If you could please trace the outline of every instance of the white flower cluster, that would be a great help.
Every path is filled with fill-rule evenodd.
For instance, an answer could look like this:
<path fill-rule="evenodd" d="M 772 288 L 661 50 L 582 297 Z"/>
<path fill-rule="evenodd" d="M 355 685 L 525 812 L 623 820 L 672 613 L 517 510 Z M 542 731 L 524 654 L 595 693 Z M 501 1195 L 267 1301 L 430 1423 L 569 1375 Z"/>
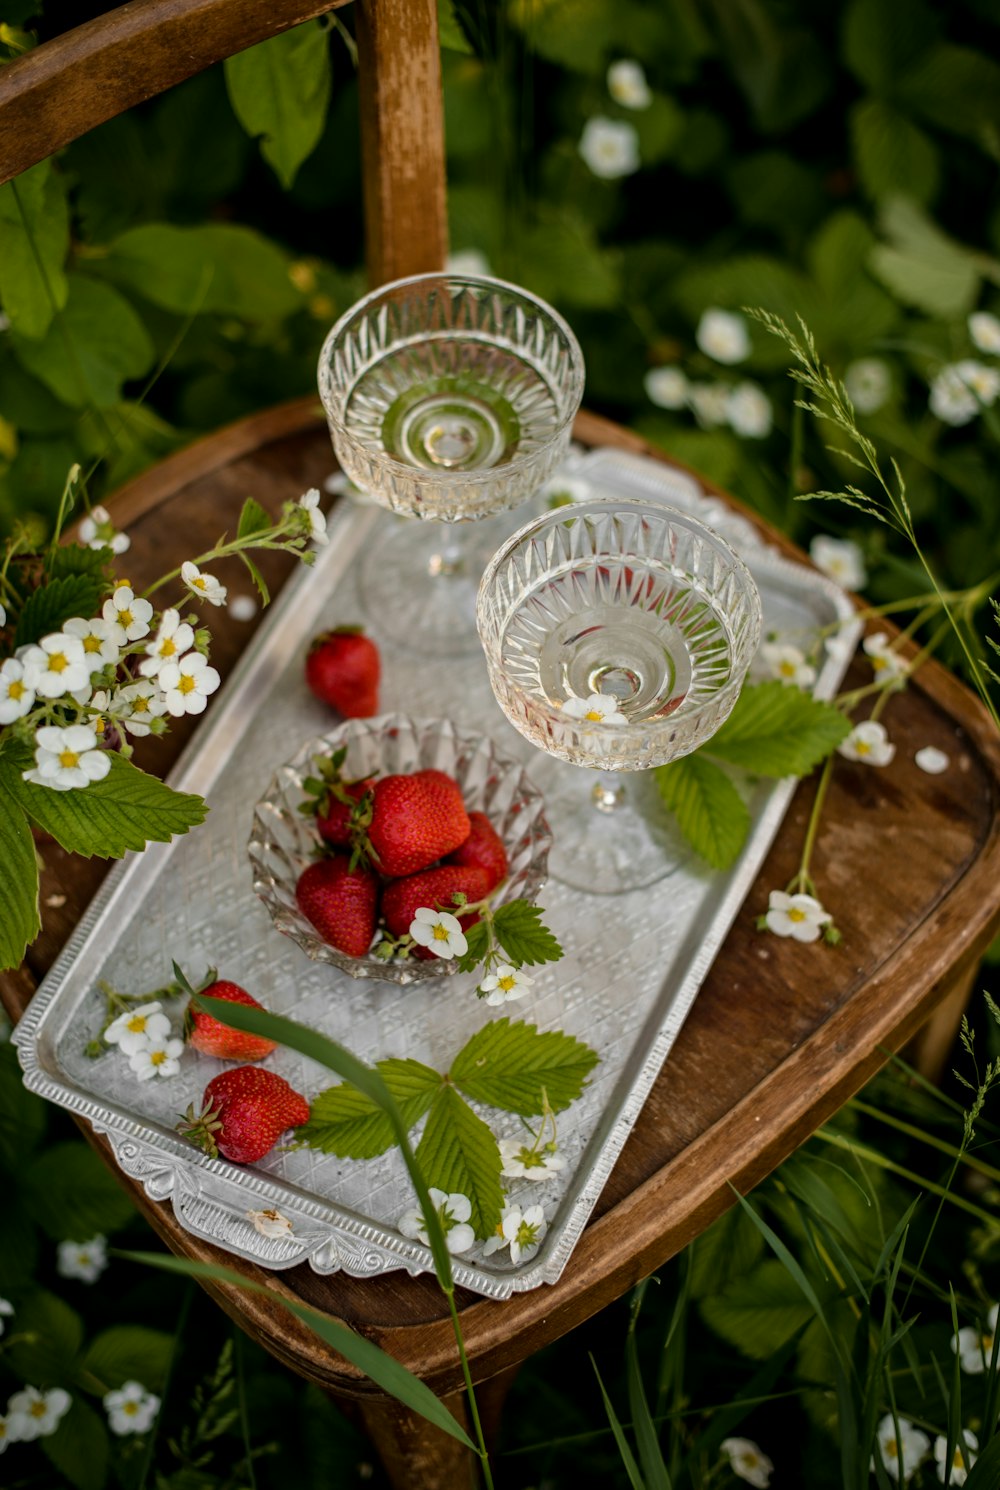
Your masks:
<path fill-rule="evenodd" d="M 158 1076 L 165 1078 L 176 1075 L 179 1070 L 179 1060 L 184 1048 L 183 1040 L 172 1036 L 170 1022 L 159 1001 L 154 1000 L 120 1014 L 103 1033 L 105 1042 L 118 1047 L 119 1051 L 128 1058 L 129 1066 L 140 1081 L 150 1080 Z"/>
<path fill-rule="evenodd" d="M 898 1482 L 905 1484 L 910 1480 L 931 1448 L 930 1437 L 904 1417 L 887 1414 L 879 1422 L 876 1432 L 876 1440 L 881 1461 L 887 1473 Z M 954 1447 L 949 1479 L 946 1465 L 948 1446 L 946 1435 L 938 1435 L 934 1440 L 933 1453 L 938 1481 L 955 1486 L 963 1486 L 977 1457 L 978 1440 L 972 1430 L 964 1429 Z M 874 1473 L 874 1457 L 870 1467 Z"/>
<path fill-rule="evenodd" d="M 770 434 L 773 423 L 773 410 L 769 397 L 759 385 L 747 379 L 735 384 L 691 380 L 678 365 L 653 368 L 646 375 L 644 385 L 648 398 L 658 406 L 672 411 L 691 410 L 702 429 L 710 429 L 728 426 L 741 438 L 764 439 Z M 720 364 L 734 366 L 749 357 L 751 345 L 745 317 L 716 307 L 709 307 L 701 317 L 694 337 L 702 352 Z"/>
<path fill-rule="evenodd" d="M 929 406 L 933 414 L 943 422 L 955 427 L 967 425 L 985 408 L 991 407 L 1000 395 L 1000 369 L 973 358 L 966 358 L 942 366 L 930 382 Z M 1000 356 L 1000 319 L 988 312 L 980 311 L 968 316 L 969 337 L 979 351 L 992 356 Z"/>
<path fill-rule="evenodd" d="M 28 1386 L 10 1396 L 4 1413 L 0 1414 L 0 1454 L 10 1445 L 17 1442 L 29 1442 L 54 1433 L 71 1405 L 71 1395 L 62 1388 L 54 1388 L 43 1392 L 32 1386 Z"/>
<path fill-rule="evenodd" d="M 810 663 L 801 649 L 791 644 L 775 641 L 762 644 L 760 655 L 771 676 L 786 685 L 809 690 L 816 681 L 817 675 L 815 667 Z"/>

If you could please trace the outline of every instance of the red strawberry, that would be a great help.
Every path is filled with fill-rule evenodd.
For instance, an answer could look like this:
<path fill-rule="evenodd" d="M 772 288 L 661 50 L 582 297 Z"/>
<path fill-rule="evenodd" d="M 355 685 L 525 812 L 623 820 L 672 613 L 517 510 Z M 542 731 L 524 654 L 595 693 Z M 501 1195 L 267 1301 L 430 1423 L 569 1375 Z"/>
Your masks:
<path fill-rule="evenodd" d="M 469 813 L 470 833 L 468 839 L 448 856 L 445 862 L 449 864 L 475 867 L 484 869 L 489 877 L 488 889 L 491 890 L 505 879 L 509 870 L 509 861 L 503 842 L 487 816 L 480 811 L 473 811 Z"/>
<path fill-rule="evenodd" d="M 339 627 L 315 637 L 306 659 L 305 669 L 307 685 L 316 696 L 348 718 L 373 716 L 378 710 L 378 687 L 380 676 L 380 658 L 377 646 L 359 627 Z"/>
<path fill-rule="evenodd" d="M 249 1062 L 259 1061 L 276 1049 L 276 1042 L 267 1038 L 231 1029 L 212 1016 L 189 1003 L 184 1018 L 185 1037 L 188 1044 L 202 1053 L 222 1059 Z M 262 1005 L 240 986 L 226 980 L 216 981 L 214 968 L 209 975 L 209 981 L 197 990 L 212 997 L 262 1010 Z"/>
<path fill-rule="evenodd" d="M 454 905 L 453 895 L 463 893 L 471 903 L 483 899 L 491 888 L 487 871 L 483 868 L 454 865 L 443 865 L 437 868 L 421 871 L 388 885 L 383 892 L 382 910 L 389 932 L 398 937 L 408 932 L 417 910 L 422 907 L 446 909 L 456 915 L 464 929 L 479 919 L 478 912 L 463 916 Z"/>
<path fill-rule="evenodd" d="M 285 1079 L 270 1070 L 245 1065 L 219 1073 L 205 1088 L 199 1115 L 190 1107 L 176 1130 L 212 1157 L 222 1156 L 236 1163 L 251 1163 L 267 1154 L 285 1130 L 305 1124 L 310 1114 L 309 1104 Z"/>
<path fill-rule="evenodd" d="M 347 755 L 347 746 L 341 746 L 329 756 L 314 756 L 313 765 L 316 774 L 306 777 L 303 786 L 306 796 L 298 810 L 306 816 L 314 815 L 317 830 L 323 841 L 345 848 L 351 845 L 352 813 L 374 783 L 374 777 L 356 780 L 345 779 L 341 772 Z"/>
<path fill-rule="evenodd" d="M 379 882 L 372 870 L 361 864 L 352 870 L 348 855 L 338 854 L 332 858 L 318 861 L 308 866 L 299 879 L 296 888 L 296 900 L 303 913 L 325 941 L 350 956 L 361 957 L 368 953 L 375 931 Z"/>
<path fill-rule="evenodd" d="M 374 782 L 370 812 L 365 812 L 356 842 L 362 850 L 369 849 L 379 871 L 388 877 L 403 877 L 427 867 L 462 844 L 469 836 L 470 824 L 459 787 L 452 778 L 438 770 L 425 770 L 409 775 L 393 775 Z"/>

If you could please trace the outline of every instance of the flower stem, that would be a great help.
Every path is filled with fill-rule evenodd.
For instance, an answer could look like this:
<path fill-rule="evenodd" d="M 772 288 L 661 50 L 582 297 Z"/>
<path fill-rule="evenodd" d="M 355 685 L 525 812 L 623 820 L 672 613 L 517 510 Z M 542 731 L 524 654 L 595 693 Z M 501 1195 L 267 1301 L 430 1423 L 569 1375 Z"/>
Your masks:
<path fill-rule="evenodd" d="M 801 893 L 814 894 L 816 890 L 810 875 L 811 859 L 814 848 L 820 820 L 834 764 L 834 755 L 830 754 L 825 761 L 808 823 L 799 870 L 789 889 L 789 893 Z"/>
<path fill-rule="evenodd" d="M 471 1420 L 478 1446 L 484 1482 L 487 1490 L 494 1490 L 492 1474 L 473 1383 L 454 1294 L 454 1285 L 444 1290 L 448 1299 L 449 1309 L 465 1382 Z"/>

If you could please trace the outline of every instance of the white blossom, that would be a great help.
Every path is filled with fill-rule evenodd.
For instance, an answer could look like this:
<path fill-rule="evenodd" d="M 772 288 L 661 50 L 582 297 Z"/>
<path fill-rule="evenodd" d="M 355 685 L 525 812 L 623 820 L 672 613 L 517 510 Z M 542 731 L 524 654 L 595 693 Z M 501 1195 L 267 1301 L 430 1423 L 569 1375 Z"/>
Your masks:
<path fill-rule="evenodd" d="M 130 548 L 130 538 L 124 533 L 115 530 L 110 515 L 103 506 L 96 506 L 81 522 L 79 528 L 79 536 L 82 543 L 93 549 L 109 547 L 114 555 L 120 555 Z"/>
<path fill-rule="evenodd" d="M 798 942 L 811 943 L 820 939 L 823 927 L 832 921 L 832 917 L 815 897 L 803 893 L 791 894 L 776 890 L 769 893 L 769 906 L 765 916 L 766 928 L 780 937 L 790 937 Z"/>
<path fill-rule="evenodd" d="M 477 278 L 491 275 L 491 268 L 487 257 L 480 249 L 468 248 L 450 253 L 446 259 L 446 272 L 455 276 Z"/>
<path fill-rule="evenodd" d="M 950 757 L 943 751 L 933 746 L 927 746 L 918 750 L 914 756 L 914 760 L 919 769 L 928 774 L 935 775 L 940 774 L 947 770 L 950 764 Z"/>
<path fill-rule="evenodd" d="M 706 429 L 718 428 L 728 423 L 729 413 L 729 388 L 725 383 L 691 382 L 688 389 L 688 402 L 699 424 Z"/>
<path fill-rule="evenodd" d="M 634 126 L 625 121 L 613 120 L 603 116 L 595 116 L 587 121 L 580 139 L 578 149 L 589 169 L 600 178 L 610 180 L 630 175 L 639 169 L 639 138 Z"/>
<path fill-rule="evenodd" d="M 0 666 L 0 726 L 9 724 L 28 713 L 35 703 L 35 691 L 25 681 L 23 663 L 15 658 L 7 658 Z"/>
<path fill-rule="evenodd" d="M 772 676 L 789 686 L 808 688 L 815 683 L 817 674 L 815 668 L 809 664 L 801 650 L 792 644 L 766 643 L 761 646 L 761 656 L 768 666 Z"/>
<path fill-rule="evenodd" d="M 89 687 L 90 667 L 80 638 L 59 631 L 43 637 L 39 643 L 28 646 L 21 655 L 24 682 L 41 698 L 56 699 Z"/>
<path fill-rule="evenodd" d="M 88 619 L 74 617 L 64 623 L 63 632 L 78 639 L 81 643 L 91 672 L 96 671 L 107 665 L 114 665 L 119 661 L 120 649 L 114 635 L 119 629 L 115 623 L 110 623 L 99 617 Z"/>
<path fill-rule="evenodd" d="M 908 666 L 900 653 L 893 648 L 888 633 L 880 632 L 866 637 L 863 642 L 863 650 L 870 659 L 875 676 L 883 681 L 898 678 L 905 674 Z"/>
<path fill-rule="evenodd" d="M 862 588 L 868 579 L 860 547 L 850 540 L 841 540 L 824 535 L 818 535 L 811 540 L 809 551 L 812 561 L 820 570 L 845 588 L 855 590 Z"/>
<path fill-rule="evenodd" d="M 967 425 L 980 411 L 980 403 L 955 365 L 945 365 L 930 383 L 929 407 L 932 413 L 943 422 L 955 427 Z"/>
<path fill-rule="evenodd" d="M 149 736 L 152 720 L 165 715 L 167 707 L 165 698 L 155 682 L 149 679 L 141 679 L 120 690 L 116 696 L 115 703 L 116 715 L 127 732 L 137 737 Z"/>
<path fill-rule="evenodd" d="M 477 992 L 484 997 L 488 1005 L 497 1006 L 507 1002 L 513 1002 L 525 996 L 533 985 L 533 980 L 522 969 L 506 964 L 499 964 L 496 968 L 495 972 L 484 978 L 478 986 Z"/>
<path fill-rule="evenodd" d="M 4 1298 L 0 1297 L 0 1337 L 4 1334 L 5 1326 L 4 1320 L 14 1314 L 14 1306 L 10 1301 Z"/>
<path fill-rule="evenodd" d="M 987 1329 L 983 1331 L 970 1327 L 963 1327 L 952 1339 L 952 1350 L 959 1355 L 961 1368 L 968 1374 L 976 1375 L 983 1374 L 992 1354 L 994 1339 L 998 1317 L 998 1304 L 992 1304 L 987 1316 Z"/>
<path fill-rule="evenodd" d="M 953 1447 L 950 1480 L 947 1473 L 947 1455 L 948 1445 L 946 1436 L 937 1436 L 934 1443 L 933 1450 L 938 1479 L 943 1484 L 947 1483 L 958 1488 L 965 1484 L 968 1473 L 976 1462 L 977 1456 L 973 1451 L 978 1448 L 978 1439 L 971 1430 L 965 1429 L 960 1434 Z"/>
<path fill-rule="evenodd" d="M 589 483 L 582 479 L 557 474 L 546 482 L 541 489 L 540 495 L 552 507 L 567 505 L 589 500 L 594 493 Z"/>
<path fill-rule="evenodd" d="M 879 767 L 888 765 L 895 756 L 895 747 L 889 740 L 885 727 L 878 721 L 867 720 L 855 726 L 850 733 L 837 747 L 838 753 L 849 760 Z"/>
<path fill-rule="evenodd" d="M 990 312 L 980 311 L 968 315 L 968 328 L 972 341 L 979 350 L 992 355 L 1000 355 L 1000 319 Z"/>
<path fill-rule="evenodd" d="M 500 1139 L 499 1146 L 502 1162 L 501 1175 L 506 1178 L 519 1178 L 539 1182 L 549 1179 L 565 1167 L 565 1160 L 557 1151 L 555 1144 L 529 1145 L 520 1138 Z"/>
<path fill-rule="evenodd" d="M 886 362 L 878 358 L 868 357 L 852 361 L 845 370 L 844 381 L 849 396 L 856 411 L 862 414 L 872 414 L 885 405 L 892 391 L 892 381 L 890 369 Z"/>
<path fill-rule="evenodd" d="M 71 1395 L 60 1387 L 43 1392 L 29 1386 L 10 1396 L 7 1408 L 8 1425 L 11 1438 L 28 1441 L 47 1436 L 55 1431 L 62 1417 L 71 1405 Z"/>
<path fill-rule="evenodd" d="M 20 1421 L 8 1413 L 0 1413 L 0 1455 L 4 1452 L 9 1445 L 20 1440 Z"/>
<path fill-rule="evenodd" d="M 107 1242 L 106 1237 L 100 1234 L 83 1243 L 65 1239 L 57 1245 L 57 1272 L 63 1277 L 77 1279 L 87 1283 L 94 1283 L 109 1265 L 106 1253 Z"/>
<path fill-rule="evenodd" d="M 61 791 L 82 788 L 105 777 L 110 772 L 110 754 L 97 748 L 97 734 L 89 725 L 73 725 L 68 727 L 46 726 L 36 730 L 35 768 L 23 773 L 24 780 Z"/>
<path fill-rule="evenodd" d="M 972 359 L 964 359 L 954 365 L 955 371 L 975 397 L 980 405 L 988 407 L 993 405 L 1000 393 L 1000 371 Z"/>
<path fill-rule="evenodd" d="M 458 918 L 447 911 L 438 911 L 425 906 L 416 910 L 414 918 L 409 928 L 409 934 L 418 945 L 429 948 L 439 957 L 447 960 L 464 955 L 469 947 Z"/>
<path fill-rule="evenodd" d="M 727 395 L 727 421 L 736 434 L 744 438 L 765 439 L 771 432 L 773 421 L 773 409 L 767 394 L 755 383 L 744 381 L 739 384 Z"/>
<path fill-rule="evenodd" d="M 154 608 L 149 601 L 137 596 L 129 585 L 123 584 L 117 587 L 102 609 L 102 618 L 118 628 L 113 634 L 118 645 L 123 647 L 126 641 L 136 641 L 148 635 Z"/>
<path fill-rule="evenodd" d="M 160 1398 L 149 1392 L 138 1382 L 132 1380 L 124 1383 L 121 1388 L 107 1393 L 103 1399 L 111 1430 L 117 1435 L 142 1434 L 150 1428 L 160 1407 Z"/>
<path fill-rule="evenodd" d="M 608 68 L 607 77 L 608 92 L 614 101 L 623 107 L 635 110 L 644 110 L 652 103 L 652 95 L 642 65 L 634 59 L 623 59 L 612 63 Z"/>
<path fill-rule="evenodd" d="M 442 1226 L 448 1251 L 456 1255 L 468 1251 L 476 1241 L 472 1226 L 468 1224 L 471 1213 L 471 1203 L 468 1197 L 460 1193 L 447 1193 L 431 1186 L 429 1195 Z M 429 1246 L 429 1239 L 423 1214 L 418 1208 L 406 1210 L 396 1225 L 403 1235 Z"/>
<path fill-rule="evenodd" d="M 188 623 L 182 622 L 178 611 L 173 607 L 163 611 L 156 636 L 150 640 L 145 649 L 147 656 L 140 665 L 139 671 L 142 676 L 148 678 L 156 676 L 167 663 L 176 662 L 194 643 L 194 631 Z"/>
<path fill-rule="evenodd" d="M 613 695 L 591 694 L 585 699 L 572 697 L 564 701 L 561 706 L 562 713 L 571 719 L 598 722 L 611 725 L 626 725 L 628 720 L 618 707 L 618 701 Z"/>
<path fill-rule="evenodd" d="M 201 571 L 196 563 L 186 560 L 181 567 L 181 580 L 197 598 L 218 607 L 225 606 L 228 589 L 214 576 Z"/>
<path fill-rule="evenodd" d="M 930 1440 L 926 1434 L 912 1425 L 906 1418 L 898 1417 L 895 1423 L 892 1414 L 887 1414 L 879 1423 L 876 1436 L 882 1463 L 890 1476 L 905 1483 L 910 1479 L 930 1445 Z M 896 1425 L 898 1421 L 898 1439 Z"/>
<path fill-rule="evenodd" d="M 170 1021 L 162 1011 L 162 1006 L 157 999 L 120 1014 L 104 1032 L 103 1039 L 110 1044 L 117 1044 L 123 1053 L 128 1056 L 153 1043 L 160 1042 L 170 1034 Z"/>
<path fill-rule="evenodd" d="M 208 696 L 215 692 L 220 685 L 221 679 L 217 670 L 210 666 L 203 654 L 192 652 L 181 658 L 179 662 L 164 663 L 159 672 L 158 681 L 164 693 L 167 710 L 172 716 L 179 717 L 186 713 L 199 714 L 206 708 Z"/>
<path fill-rule="evenodd" d="M 850 634 L 853 630 L 854 625 L 853 621 L 844 621 L 839 628 L 824 639 L 824 643 L 827 653 L 839 662 L 848 663 L 856 651 L 856 637 Z"/>
<path fill-rule="evenodd" d="M 742 315 L 711 306 L 702 313 L 695 335 L 696 343 L 702 351 L 716 361 L 726 365 L 736 364 L 746 359 L 750 352 L 751 345 L 746 323 Z"/>
<path fill-rule="evenodd" d="M 760 1490 L 767 1490 L 774 1467 L 772 1462 L 762 1451 L 756 1443 L 748 1439 L 732 1437 L 724 1439 L 720 1445 L 720 1450 L 728 1459 L 731 1470 L 739 1478 Z"/>
<path fill-rule="evenodd" d="M 503 1208 L 499 1225 L 495 1234 L 487 1239 L 483 1246 L 484 1255 L 491 1255 L 495 1252 L 509 1247 L 511 1260 L 514 1264 L 535 1255 L 548 1228 L 543 1209 L 539 1204 L 523 1209 L 515 1204 Z"/>
<path fill-rule="evenodd" d="M 319 507 L 320 495 L 318 488 L 312 488 L 300 498 L 298 505 L 308 514 L 310 525 L 310 538 L 319 545 L 326 545 L 328 541 L 326 516 Z"/>
<path fill-rule="evenodd" d="M 665 365 L 652 368 L 645 374 L 644 381 L 645 392 L 652 403 L 660 407 L 674 411 L 685 408 L 689 399 L 689 385 L 687 377 L 682 369 L 675 365 Z"/>
<path fill-rule="evenodd" d="M 162 1038 L 150 1039 L 148 1043 L 135 1050 L 129 1057 L 129 1067 L 137 1076 L 140 1081 L 151 1080 L 156 1077 L 169 1078 L 179 1073 L 179 1059 L 184 1049 L 184 1042 L 178 1038 Z"/>
<path fill-rule="evenodd" d="M 275 1239 L 293 1235 L 293 1226 L 289 1218 L 276 1209 L 269 1208 L 258 1210 L 251 1209 L 247 1212 L 247 1216 L 258 1233 L 268 1239 Z"/>

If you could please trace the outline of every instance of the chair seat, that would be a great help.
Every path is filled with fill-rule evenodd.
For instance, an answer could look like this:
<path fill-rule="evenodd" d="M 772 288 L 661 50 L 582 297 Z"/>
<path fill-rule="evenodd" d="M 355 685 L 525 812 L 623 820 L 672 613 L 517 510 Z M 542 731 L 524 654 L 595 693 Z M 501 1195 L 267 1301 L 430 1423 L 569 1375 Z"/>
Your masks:
<path fill-rule="evenodd" d="M 756 932 L 753 920 L 796 871 L 816 782 L 803 782 L 744 907 L 709 974 L 561 1280 L 500 1304 L 465 1294 L 459 1302 L 474 1378 L 494 1378 L 601 1308 L 700 1234 L 733 1200 L 730 1184 L 745 1193 L 803 1141 L 967 983 L 1000 915 L 1000 745 L 981 706 L 955 678 L 932 661 L 888 707 L 887 717 L 898 752 L 891 772 L 848 767 L 834 772 L 812 864 L 826 903 L 835 906 L 842 946 L 809 948 Z M 447 1308 L 433 1278 L 391 1274 L 369 1281 L 315 1274 L 305 1267 L 273 1275 L 198 1241 L 178 1225 L 169 1206 L 153 1203 L 133 1182 L 125 1182 L 137 1205 L 173 1251 L 197 1259 L 223 1262 L 272 1289 L 271 1299 L 213 1283 L 210 1290 L 231 1316 L 279 1359 L 328 1390 L 366 1402 L 370 1424 L 380 1410 L 373 1387 L 279 1306 L 290 1295 L 336 1316 L 386 1348 L 446 1397 L 459 1391 L 461 1379 Z M 197 444 L 136 479 L 110 502 L 116 522 L 131 534 L 128 575 L 139 584 L 213 543 L 249 493 L 270 509 L 322 482 L 334 467 L 325 423 L 314 398 L 256 415 Z M 43 845 L 43 930 L 20 971 L 0 979 L 3 1004 L 16 1019 L 82 914 L 107 866 L 73 858 L 50 842 Z M 441 1434 L 437 1461 L 414 1430 L 384 1451 L 394 1483 L 459 1485 Z M 586 412 L 574 431 L 581 442 L 655 455 L 642 439 Z M 213 663 L 226 673 L 254 630 L 221 611 L 213 619 Z M 178 721 L 164 740 L 142 742 L 138 763 L 162 773 L 169 769 L 197 722 Z M 948 752 L 952 767 L 932 778 L 915 767 L 914 752 L 929 744 Z M 267 555 L 261 566 L 274 590 L 292 567 L 283 555 Z M 770 543 L 801 559 L 789 542 L 753 518 Z M 109 1145 L 84 1127 L 90 1142 L 113 1166 Z M 871 670 L 856 662 L 847 686 L 867 681 Z M 431 1454 L 417 1479 L 413 1467 L 418 1449 Z"/>

